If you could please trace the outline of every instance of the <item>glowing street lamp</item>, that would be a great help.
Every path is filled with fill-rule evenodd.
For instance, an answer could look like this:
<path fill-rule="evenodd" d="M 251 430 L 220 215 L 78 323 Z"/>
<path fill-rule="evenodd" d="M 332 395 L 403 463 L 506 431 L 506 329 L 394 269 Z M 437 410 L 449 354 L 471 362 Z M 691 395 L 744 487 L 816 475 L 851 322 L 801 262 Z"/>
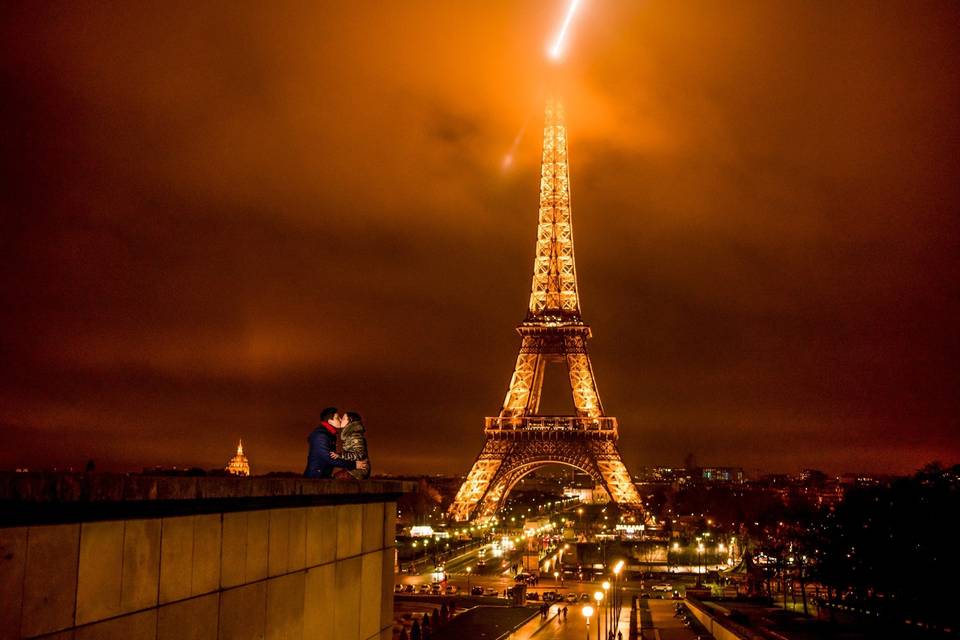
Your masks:
<path fill-rule="evenodd" d="M 586 618 L 586 640 L 590 640 L 589 635 L 589 629 L 590 619 L 594 612 L 593 607 L 589 605 L 585 605 L 582 609 L 582 613 Z M 599 628 L 598 631 L 599 634 Z"/>
<path fill-rule="evenodd" d="M 604 598 L 604 593 L 600 591 L 596 591 L 594 594 L 594 600 L 596 601 L 598 610 L 597 635 L 598 640 L 600 640 L 601 628 L 600 618 L 599 613 L 599 609 Z"/>
<path fill-rule="evenodd" d="M 703 557 L 704 547 L 703 543 L 698 543 L 697 547 L 698 557 L 698 565 L 703 565 Z M 701 566 L 698 566 L 697 577 L 697 586 L 699 589 L 702 585 L 702 577 Z"/>
<path fill-rule="evenodd" d="M 610 601 L 608 596 L 608 592 L 610 588 L 610 581 L 604 581 L 601 585 L 604 591 L 604 597 L 605 619 L 606 627 L 609 631 L 610 623 Z"/>
<path fill-rule="evenodd" d="M 471 596 L 470 579 L 472 571 L 472 567 L 468 566 L 466 569 L 467 575 L 467 594 Z"/>

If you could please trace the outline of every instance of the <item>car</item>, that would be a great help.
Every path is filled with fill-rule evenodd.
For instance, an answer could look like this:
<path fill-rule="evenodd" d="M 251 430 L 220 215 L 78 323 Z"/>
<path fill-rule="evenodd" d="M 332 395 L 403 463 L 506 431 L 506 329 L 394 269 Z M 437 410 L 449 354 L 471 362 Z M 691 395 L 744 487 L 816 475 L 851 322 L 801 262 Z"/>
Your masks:
<path fill-rule="evenodd" d="M 455 585 L 450 585 L 446 587 L 446 595 L 453 596 L 451 595 L 456 595 L 459 591 L 459 587 Z"/>
<path fill-rule="evenodd" d="M 481 586 L 474 586 L 471 590 L 471 595 L 480 596 L 484 595 L 484 588 Z"/>
<path fill-rule="evenodd" d="M 515 582 L 526 582 L 532 578 L 531 574 L 520 572 L 514 578 Z"/>
<path fill-rule="evenodd" d="M 590 598 L 589 594 L 585 593 L 581 593 L 580 596 L 580 600 L 583 601 L 588 601 L 591 599 Z"/>
<path fill-rule="evenodd" d="M 402 589 L 403 593 L 406 593 L 411 594 L 415 592 L 415 586 L 412 584 L 405 584 Z"/>
<path fill-rule="evenodd" d="M 486 562 L 485 561 L 485 560 L 481 558 L 482 559 L 478 559 L 477 564 L 476 566 L 479 568 L 485 567 Z"/>
<path fill-rule="evenodd" d="M 557 599 L 557 594 L 553 591 L 544 591 L 542 594 L 543 602 L 552 602 Z"/>
<path fill-rule="evenodd" d="M 531 591 L 526 593 L 526 599 L 529 600 L 539 600 L 540 598 L 539 594 L 536 592 Z"/>
<path fill-rule="evenodd" d="M 651 587 L 652 590 L 658 592 L 668 592 L 672 591 L 671 585 L 667 584 L 658 584 Z"/>
<path fill-rule="evenodd" d="M 640 595 L 640 598 L 643 599 L 648 599 L 650 598 L 650 594 L 646 592 L 642 592 Z"/>
<path fill-rule="evenodd" d="M 402 593 L 403 591 L 403 585 L 398 583 L 399 584 L 395 584 L 394 589 L 394 593 Z"/>
<path fill-rule="evenodd" d="M 499 591 L 493 588 L 488 587 L 484 589 L 483 590 L 483 595 L 488 596 L 494 596 L 498 595 Z"/>
<path fill-rule="evenodd" d="M 573 593 L 568 593 L 565 598 L 565 601 L 569 603 L 575 603 L 577 602 L 579 598 L 577 594 Z"/>
<path fill-rule="evenodd" d="M 419 594 L 429 594 L 431 589 L 430 585 L 424 583 L 419 586 L 418 591 Z"/>
<path fill-rule="evenodd" d="M 431 587 L 431 594 L 435 595 L 439 595 L 441 591 L 441 585 L 438 583 L 434 583 Z"/>

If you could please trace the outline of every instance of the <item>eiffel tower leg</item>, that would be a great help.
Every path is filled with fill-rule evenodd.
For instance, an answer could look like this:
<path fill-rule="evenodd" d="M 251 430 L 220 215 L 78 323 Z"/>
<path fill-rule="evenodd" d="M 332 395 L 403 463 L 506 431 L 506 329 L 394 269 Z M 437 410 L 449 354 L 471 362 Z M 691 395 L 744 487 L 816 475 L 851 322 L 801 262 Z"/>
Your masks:
<path fill-rule="evenodd" d="M 594 417 L 603 416 L 603 411 L 599 397 L 590 359 L 587 353 L 585 341 L 582 336 L 570 336 L 565 339 L 566 359 L 575 408 L 580 416 Z"/>
<path fill-rule="evenodd" d="M 592 447 L 595 460 L 605 488 L 613 501 L 621 508 L 638 512 L 642 510 L 642 503 L 638 492 L 623 462 L 618 447 L 614 441 L 602 441 L 595 443 Z"/>
<path fill-rule="evenodd" d="M 502 416 L 521 416 L 536 410 L 530 408 L 539 405 L 540 391 L 542 385 L 544 362 L 543 356 L 540 352 L 538 339 L 530 335 L 523 338 L 513 375 L 503 405 Z"/>
<path fill-rule="evenodd" d="M 453 501 L 448 510 L 449 517 L 457 521 L 464 521 L 469 520 L 475 508 L 488 492 L 492 481 L 499 471 L 504 457 L 505 442 L 488 439 Z"/>

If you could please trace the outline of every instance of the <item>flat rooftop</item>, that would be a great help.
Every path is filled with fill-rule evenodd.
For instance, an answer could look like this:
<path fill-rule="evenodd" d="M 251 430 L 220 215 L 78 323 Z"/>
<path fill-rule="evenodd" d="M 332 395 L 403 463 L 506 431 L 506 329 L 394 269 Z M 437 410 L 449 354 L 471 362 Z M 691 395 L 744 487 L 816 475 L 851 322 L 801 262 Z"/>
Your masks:
<path fill-rule="evenodd" d="M 26 473 L 0 472 L 0 527 L 140 517 L 154 517 L 269 508 L 393 501 L 401 495 L 415 490 L 415 483 L 392 480 L 350 480 L 312 479 L 296 477 L 177 476 L 101 473 L 30 472 Z"/>

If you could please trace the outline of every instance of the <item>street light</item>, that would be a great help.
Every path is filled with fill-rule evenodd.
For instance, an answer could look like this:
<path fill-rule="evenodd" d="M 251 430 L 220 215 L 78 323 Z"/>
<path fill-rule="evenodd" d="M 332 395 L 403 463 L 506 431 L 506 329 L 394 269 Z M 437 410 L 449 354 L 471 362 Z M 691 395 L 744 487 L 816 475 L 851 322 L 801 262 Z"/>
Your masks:
<path fill-rule="evenodd" d="M 604 591 L 605 600 L 604 604 L 605 610 L 605 625 L 609 635 L 610 619 L 610 600 L 608 596 L 608 592 L 610 588 L 610 581 L 604 581 L 601 585 Z"/>
<path fill-rule="evenodd" d="M 467 596 L 472 595 L 471 589 L 470 586 L 470 580 L 472 569 L 469 565 L 466 569 L 467 575 L 467 582 L 468 580 L 467 589 Z"/>
<path fill-rule="evenodd" d="M 600 640 L 601 636 L 601 625 L 599 612 L 599 608 L 604 597 L 603 592 L 597 590 L 594 594 L 594 598 L 597 603 L 598 611 L 597 634 L 598 640 Z"/>
<path fill-rule="evenodd" d="M 586 617 L 586 640 L 590 640 L 589 633 L 589 629 L 590 619 L 594 612 L 594 608 L 589 605 L 585 605 L 582 610 L 583 615 Z"/>
<path fill-rule="evenodd" d="M 698 561 L 697 584 L 698 589 L 702 586 L 701 581 L 702 574 L 700 570 L 703 563 L 703 557 L 704 547 L 703 543 L 698 543 L 697 549 L 698 553 Z"/>
<path fill-rule="evenodd" d="M 614 609 L 613 618 L 615 626 L 618 626 L 620 617 L 621 601 L 621 595 L 620 590 L 617 586 L 619 580 L 619 576 L 624 567 L 624 561 L 620 559 L 614 567 L 613 571 L 614 575 Z"/>

